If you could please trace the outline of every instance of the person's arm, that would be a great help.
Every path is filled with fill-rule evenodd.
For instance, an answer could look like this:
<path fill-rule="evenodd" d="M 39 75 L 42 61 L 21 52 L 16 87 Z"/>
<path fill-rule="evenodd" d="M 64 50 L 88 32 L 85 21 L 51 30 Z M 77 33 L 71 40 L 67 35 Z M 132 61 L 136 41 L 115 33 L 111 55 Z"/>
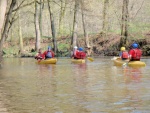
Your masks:
<path fill-rule="evenodd" d="M 78 51 L 76 51 L 76 55 L 74 55 L 74 57 L 79 58 L 80 58 L 80 52 Z"/>
<path fill-rule="evenodd" d="M 119 55 L 120 59 L 122 56 L 122 52 L 120 52 Z"/>
<path fill-rule="evenodd" d="M 81 51 L 75 50 L 74 49 L 73 53 L 75 57 L 77 53 Z"/>
<path fill-rule="evenodd" d="M 44 60 L 47 52 L 47 51 L 46 51 L 42 54 L 43 58 Z"/>
<path fill-rule="evenodd" d="M 129 53 L 129 58 L 131 61 L 132 55 L 132 51 L 134 50 L 130 50 Z"/>

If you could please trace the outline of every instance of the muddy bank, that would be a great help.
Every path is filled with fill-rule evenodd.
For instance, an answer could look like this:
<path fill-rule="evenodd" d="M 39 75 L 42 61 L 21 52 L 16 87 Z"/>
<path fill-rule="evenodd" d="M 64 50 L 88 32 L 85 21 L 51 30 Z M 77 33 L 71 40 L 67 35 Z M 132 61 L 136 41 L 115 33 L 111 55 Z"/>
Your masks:
<path fill-rule="evenodd" d="M 106 38 L 103 37 L 99 34 L 95 35 L 89 35 L 89 41 L 90 43 L 92 56 L 117 56 L 119 52 L 119 48 L 120 36 L 115 34 L 108 34 Z M 3 56 L 6 57 L 33 57 L 35 54 L 35 49 L 34 51 L 35 43 L 35 38 L 25 38 L 24 41 L 24 50 L 22 54 L 19 53 L 19 43 L 17 42 L 6 42 L 4 45 Z M 133 42 L 137 42 L 142 50 L 143 52 L 143 56 L 150 56 L 150 34 L 146 33 L 148 34 L 145 34 L 145 38 L 139 39 L 132 39 L 128 40 L 128 45 L 127 43 L 126 49 L 128 50 L 130 49 Z M 63 36 L 65 37 L 60 37 L 57 39 L 58 49 L 57 56 L 60 57 L 66 57 L 70 56 L 70 41 L 71 37 L 67 36 Z M 44 38 L 42 39 L 41 40 L 41 47 L 43 51 L 46 50 L 48 45 L 52 46 L 52 39 L 48 38 Z M 77 41 L 79 47 L 82 47 L 86 49 L 85 40 L 83 36 L 79 37 Z M 12 50 L 7 50 L 10 49 Z"/>
<path fill-rule="evenodd" d="M 120 40 L 121 39 L 120 35 L 113 34 L 109 34 L 108 33 L 107 38 L 103 38 L 99 33 L 98 35 L 90 37 L 90 44 L 92 48 L 92 52 L 94 56 L 118 56 L 120 50 L 119 46 Z M 143 56 L 150 56 L 150 35 L 144 34 L 146 35 L 145 38 L 139 39 L 128 39 L 128 42 L 126 46 L 126 50 L 130 50 L 131 49 L 131 45 L 135 42 L 137 42 L 139 44 L 139 48 L 142 49 L 143 53 Z M 85 47 L 84 43 L 84 40 L 80 40 L 80 45 L 84 45 L 83 47 Z"/>

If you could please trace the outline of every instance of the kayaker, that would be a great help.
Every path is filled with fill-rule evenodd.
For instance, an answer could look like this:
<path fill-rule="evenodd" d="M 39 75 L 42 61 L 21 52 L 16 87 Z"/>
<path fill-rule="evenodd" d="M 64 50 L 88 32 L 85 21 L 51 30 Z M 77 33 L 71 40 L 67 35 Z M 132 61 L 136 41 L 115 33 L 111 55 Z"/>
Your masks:
<path fill-rule="evenodd" d="M 76 54 L 78 51 L 78 47 L 76 46 L 75 45 L 71 54 L 71 58 L 77 59 Z"/>
<path fill-rule="evenodd" d="M 140 61 L 142 54 L 141 48 L 140 50 L 139 47 L 137 43 L 133 43 L 132 46 L 132 48 L 129 52 L 130 57 L 130 61 Z"/>
<path fill-rule="evenodd" d="M 120 48 L 121 52 L 119 53 L 119 57 L 123 60 L 125 60 L 129 59 L 129 54 L 126 50 L 125 47 L 121 47 L 121 50 Z"/>
<path fill-rule="evenodd" d="M 79 47 L 78 50 L 80 51 L 77 51 L 76 56 L 77 59 L 85 59 L 86 57 L 86 53 L 84 52 L 82 47 Z"/>
<path fill-rule="evenodd" d="M 40 48 L 38 52 L 35 56 L 35 59 L 40 60 L 44 59 L 45 57 L 42 53 L 42 49 Z"/>
<path fill-rule="evenodd" d="M 45 59 L 53 58 L 54 56 L 54 52 L 52 51 L 50 46 L 48 46 L 48 50 L 43 53 L 43 54 L 45 57 Z"/>

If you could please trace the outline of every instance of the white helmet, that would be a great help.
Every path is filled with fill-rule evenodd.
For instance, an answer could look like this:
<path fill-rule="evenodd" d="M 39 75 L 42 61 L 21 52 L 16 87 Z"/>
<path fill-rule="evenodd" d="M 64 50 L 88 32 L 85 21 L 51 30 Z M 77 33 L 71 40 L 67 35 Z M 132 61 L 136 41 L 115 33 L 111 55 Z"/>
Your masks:
<path fill-rule="evenodd" d="M 79 47 L 75 46 L 73 47 L 76 49 Z"/>

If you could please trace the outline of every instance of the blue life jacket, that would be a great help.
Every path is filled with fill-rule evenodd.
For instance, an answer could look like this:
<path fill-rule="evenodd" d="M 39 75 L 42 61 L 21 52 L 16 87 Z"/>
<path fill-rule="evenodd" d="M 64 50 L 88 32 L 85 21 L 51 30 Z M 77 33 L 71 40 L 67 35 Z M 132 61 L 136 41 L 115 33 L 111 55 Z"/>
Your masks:
<path fill-rule="evenodd" d="M 52 54 L 51 51 L 48 51 L 46 55 L 46 58 L 52 58 Z"/>

